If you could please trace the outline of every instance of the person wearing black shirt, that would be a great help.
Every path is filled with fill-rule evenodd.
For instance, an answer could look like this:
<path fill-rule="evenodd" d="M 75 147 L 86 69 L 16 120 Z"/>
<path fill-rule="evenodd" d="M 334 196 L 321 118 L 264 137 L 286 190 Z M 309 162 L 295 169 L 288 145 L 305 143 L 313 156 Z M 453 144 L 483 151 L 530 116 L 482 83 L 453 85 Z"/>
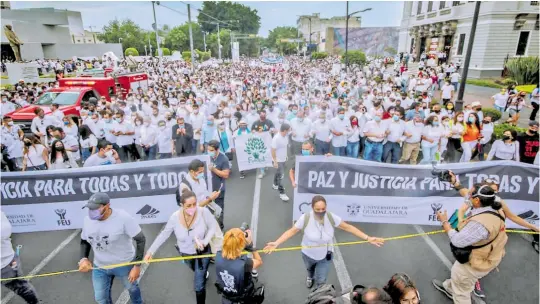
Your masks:
<path fill-rule="evenodd" d="M 540 141 L 539 140 L 539 135 L 538 133 L 539 123 L 536 121 L 529 122 L 529 127 L 527 131 L 523 133 L 518 135 L 517 139 L 519 143 L 520 153 L 520 161 L 529 164 L 533 164 L 537 153 L 538 153 Z"/>
<path fill-rule="evenodd" d="M 175 151 L 177 156 L 181 156 L 188 155 L 192 153 L 192 145 L 191 141 L 193 138 L 193 130 L 192 125 L 185 122 L 183 117 L 178 117 L 176 125 L 172 126 L 172 131 Z"/>
<path fill-rule="evenodd" d="M 225 180 L 229 178 L 230 171 L 229 160 L 227 156 L 224 153 L 220 152 L 220 142 L 216 140 L 212 140 L 208 143 L 207 152 L 211 159 L 210 169 L 212 177 L 212 190 L 220 192 L 219 196 L 213 201 L 223 209 L 218 220 L 221 229 L 223 229 L 224 210 L 225 186 Z"/>
<path fill-rule="evenodd" d="M 267 119 L 266 118 L 266 111 L 264 110 L 259 110 L 259 115 L 260 119 L 254 122 L 251 129 L 252 132 L 266 132 L 270 131 L 271 133 L 275 133 L 274 125 L 272 121 Z"/>

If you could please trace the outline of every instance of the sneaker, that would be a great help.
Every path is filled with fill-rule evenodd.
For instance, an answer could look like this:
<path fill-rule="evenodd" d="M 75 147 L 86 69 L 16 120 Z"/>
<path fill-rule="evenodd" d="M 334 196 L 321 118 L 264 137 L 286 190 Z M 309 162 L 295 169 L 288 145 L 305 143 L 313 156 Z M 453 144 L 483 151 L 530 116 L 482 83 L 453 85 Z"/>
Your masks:
<path fill-rule="evenodd" d="M 289 201 L 289 197 L 284 193 L 282 194 L 279 195 L 279 196 L 282 201 L 287 202 Z"/>
<path fill-rule="evenodd" d="M 240 179 L 244 179 L 245 177 L 245 173 L 241 172 L 240 175 Z"/>
<path fill-rule="evenodd" d="M 258 276 L 258 271 L 256 270 L 252 270 L 251 274 L 253 278 L 257 278 Z"/>
<path fill-rule="evenodd" d="M 536 252 L 539 253 L 539 242 L 533 241 L 532 244 L 533 247 Z"/>
<path fill-rule="evenodd" d="M 278 190 L 279 186 L 278 188 L 278 185 L 273 184 L 272 187 L 274 190 Z"/>
<path fill-rule="evenodd" d="M 209 271 L 207 271 L 206 274 L 205 278 L 208 279 L 209 275 Z"/>
<path fill-rule="evenodd" d="M 481 298 L 485 298 L 486 296 L 482 289 L 479 281 L 478 280 L 475 284 L 475 286 L 473 292 L 477 297 Z"/>
<path fill-rule="evenodd" d="M 453 297 L 451 293 L 447 291 L 445 287 L 444 287 L 442 282 L 438 280 L 434 279 L 432 282 L 433 286 L 438 290 L 444 293 L 448 298 L 453 299 Z"/>
<path fill-rule="evenodd" d="M 313 279 L 309 277 L 307 277 L 306 282 L 306 287 L 308 288 L 312 288 L 313 286 Z"/>
<path fill-rule="evenodd" d="M 279 179 L 283 180 L 284 178 L 284 174 L 281 174 L 279 178 Z"/>
<path fill-rule="evenodd" d="M 263 173 L 261 173 L 258 175 L 258 179 L 262 179 L 263 178 L 265 174 Z"/>

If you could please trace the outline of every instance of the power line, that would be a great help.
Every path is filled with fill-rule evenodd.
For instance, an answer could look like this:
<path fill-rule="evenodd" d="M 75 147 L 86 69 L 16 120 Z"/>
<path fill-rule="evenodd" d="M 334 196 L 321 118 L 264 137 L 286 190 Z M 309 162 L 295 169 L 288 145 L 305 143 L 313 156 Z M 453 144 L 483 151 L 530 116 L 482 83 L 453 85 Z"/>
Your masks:
<path fill-rule="evenodd" d="M 157 5 L 160 6 L 161 6 L 177 13 L 180 14 L 187 16 L 188 16 L 188 14 L 177 10 L 164 5 L 161 2 Z"/>

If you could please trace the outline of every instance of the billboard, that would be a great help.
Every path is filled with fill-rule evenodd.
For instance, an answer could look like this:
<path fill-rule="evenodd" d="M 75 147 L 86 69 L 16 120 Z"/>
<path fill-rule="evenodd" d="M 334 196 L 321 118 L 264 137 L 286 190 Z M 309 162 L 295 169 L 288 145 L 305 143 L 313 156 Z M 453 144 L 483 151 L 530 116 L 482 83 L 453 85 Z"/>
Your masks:
<path fill-rule="evenodd" d="M 384 48 L 391 47 L 397 50 L 398 49 L 399 31 L 399 27 L 370 27 L 368 28 L 349 28 L 348 33 L 348 50 L 363 50 L 366 55 L 385 55 Z M 345 28 L 334 28 L 333 49 L 345 49 Z"/>

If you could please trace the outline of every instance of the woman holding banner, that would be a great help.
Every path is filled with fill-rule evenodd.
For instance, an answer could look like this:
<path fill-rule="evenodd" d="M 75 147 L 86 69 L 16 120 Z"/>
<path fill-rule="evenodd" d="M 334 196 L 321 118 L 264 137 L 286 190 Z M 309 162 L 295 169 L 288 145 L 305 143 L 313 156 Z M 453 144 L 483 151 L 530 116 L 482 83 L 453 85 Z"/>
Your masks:
<path fill-rule="evenodd" d="M 348 232 L 378 247 L 382 246 L 384 242 L 383 238 L 371 237 L 355 227 L 345 222 L 337 215 L 331 212 L 327 212 L 327 203 L 325 198 L 320 195 L 315 195 L 311 201 L 312 211 L 302 215 L 291 228 L 282 234 L 276 241 L 268 243 L 264 250 L 272 253 L 272 251 L 302 230 L 304 233 L 301 245 L 306 248 L 302 248 L 302 257 L 308 273 L 306 281 L 306 287 L 311 288 L 315 285 L 316 288 L 326 283 L 330 265 L 333 258 L 333 248 L 334 232 L 336 227 Z"/>

